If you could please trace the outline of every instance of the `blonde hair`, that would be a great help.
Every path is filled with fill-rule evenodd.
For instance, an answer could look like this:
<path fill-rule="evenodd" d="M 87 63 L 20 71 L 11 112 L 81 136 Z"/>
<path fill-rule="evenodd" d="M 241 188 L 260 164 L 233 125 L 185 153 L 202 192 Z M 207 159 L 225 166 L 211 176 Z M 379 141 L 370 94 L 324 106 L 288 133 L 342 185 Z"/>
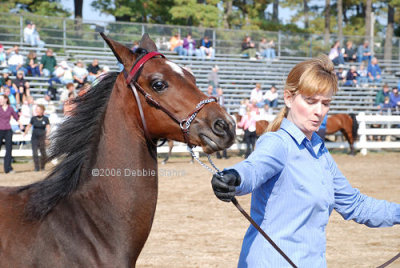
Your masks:
<path fill-rule="evenodd" d="M 36 53 L 34 51 L 30 51 L 28 55 L 27 56 L 28 59 L 32 59 L 36 58 Z"/>
<path fill-rule="evenodd" d="M 291 70 L 286 80 L 284 91 L 286 91 L 293 96 L 300 94 L 307 96 L 312 96 L 316 94 L 322 94 L 327 93 L 331 90 L 333 90 L 333 94 L 336 94 L 338 87 L 338 82 L 334 70 L 334 66 L 331 60 L 325 55 L 321 55 L 321 56 L 299 63 Z M 287 117 L 289 110 L 285 105 L 278 114 L 272 123 L 268 125 L 267 131 L 275 131 L 279 130 L 283 118 Z"/>

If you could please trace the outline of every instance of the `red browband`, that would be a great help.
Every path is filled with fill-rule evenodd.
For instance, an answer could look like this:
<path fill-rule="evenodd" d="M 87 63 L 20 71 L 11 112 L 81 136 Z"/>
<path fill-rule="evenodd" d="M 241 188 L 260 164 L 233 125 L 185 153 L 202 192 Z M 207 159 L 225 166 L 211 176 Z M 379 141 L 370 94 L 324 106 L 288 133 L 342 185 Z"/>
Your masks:
<path fill-rule="evenodd" d="M 150 52 L 144 56 L 134 65 L 127 78 L 126 79 L 127 84 L 129 85 L 131 81 L 135 76 L 136 74 L 144 64 L 145 63 L 150 59 L 156 56 L 160 56 L 164 58 L 166 57 L 162 54 L 156 51 L 152 51 L 154 52 Z"/>

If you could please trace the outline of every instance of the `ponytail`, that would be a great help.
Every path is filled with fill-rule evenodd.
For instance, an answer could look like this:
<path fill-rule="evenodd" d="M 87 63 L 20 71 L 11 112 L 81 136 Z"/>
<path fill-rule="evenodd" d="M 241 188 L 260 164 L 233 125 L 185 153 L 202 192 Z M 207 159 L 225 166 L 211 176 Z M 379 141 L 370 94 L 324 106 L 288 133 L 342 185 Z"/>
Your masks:
<path fill-rule="evenodd" d="M 280 126 L 284 118 L 286 118 L 286 117 L 288 113 L 288 108 L 285 106 L 284 106 L 277 115 L 271 124 L 269 124 L 267 129 L 266 132 L 274 132 L 280 129 Z"/>

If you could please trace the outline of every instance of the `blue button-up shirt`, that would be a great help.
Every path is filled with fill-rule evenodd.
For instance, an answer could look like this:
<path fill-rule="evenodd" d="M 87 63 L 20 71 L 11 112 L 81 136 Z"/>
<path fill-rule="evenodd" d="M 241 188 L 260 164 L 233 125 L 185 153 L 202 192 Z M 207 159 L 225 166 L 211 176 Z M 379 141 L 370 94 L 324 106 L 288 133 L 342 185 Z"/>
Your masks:
<path fill-rule="evenodd" d="M 231 167 L 239 172 L 242 180 L 240 186 L 236 187 L 237 195 L 252 193 L 251 208 L 251 216 L 298 267 L 326 267 L 326 226 L 333 208 L 347 220 L 353 220 L 371 227 L 378 227 L 389 226 L 400 223 L 400 205 L 367 197 L 351 186 L 339 169 L 318 135 L 314 133 L 309 141 L 301 130 L 288 120 L 284 119 L 281 125 L 281 129 L 276 132 L 269 132 L 260 137 L 257 143 L 255 151 L 245 160 Z M 238 267 L 290 267 L 285 260 L 257 231 L 254 227 L 250 226 L 244 238 L 241 252 Z"/>
<path fill-rule="evenodd" d="M 367 68 L 369 73 L 371 73 L 371 74 L 375 79 L 378 74 L 381 75 L 381 71 L 380 67 L 376 64 L 376 65 L 369 64 L 368 68 Z"/>

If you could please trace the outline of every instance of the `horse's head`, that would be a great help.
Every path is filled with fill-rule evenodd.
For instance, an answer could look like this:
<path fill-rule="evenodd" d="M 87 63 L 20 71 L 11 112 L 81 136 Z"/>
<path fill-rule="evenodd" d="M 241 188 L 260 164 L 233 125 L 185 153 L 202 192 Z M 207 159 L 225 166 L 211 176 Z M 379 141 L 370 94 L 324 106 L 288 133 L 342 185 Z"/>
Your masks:
<path fill-rule="evenodd" d="M 132 92 L 129 82 L 137 90 L 143 111 L 145 124 L 147 125 L 147 131 L 151 139 L 165 138 L 185 142 L 202 147 L 204 152 L 209 153 L 229 147 L 234 142 L 235 132 L 235 122 L 224 109 L 218 105 L 215 101 L 211 100 L 197 88 L 195 78 L 190 71 L 153 52 L 157 51 L 157 47 L 147 34 L 143 35 L 138 49 L 133 53 L 129 48 L 101 34 L 108 44 L 120 63 L 124 65 L 124 70 L 117 79 L 117 83 L 123 83 L 120 87 Z M 134 102 L 135 106 L 129 105 L 139 120 L 143 122 L 141 118 L 134 94 L 129 94 L 130 98 L 124 102 Z M 134 65 L 138 70 L 136 74 L 131 76 Z M 187 135 L 180 128 L 188 129 Z M 143 64 L 141 68 L 136 67 Z"/>

